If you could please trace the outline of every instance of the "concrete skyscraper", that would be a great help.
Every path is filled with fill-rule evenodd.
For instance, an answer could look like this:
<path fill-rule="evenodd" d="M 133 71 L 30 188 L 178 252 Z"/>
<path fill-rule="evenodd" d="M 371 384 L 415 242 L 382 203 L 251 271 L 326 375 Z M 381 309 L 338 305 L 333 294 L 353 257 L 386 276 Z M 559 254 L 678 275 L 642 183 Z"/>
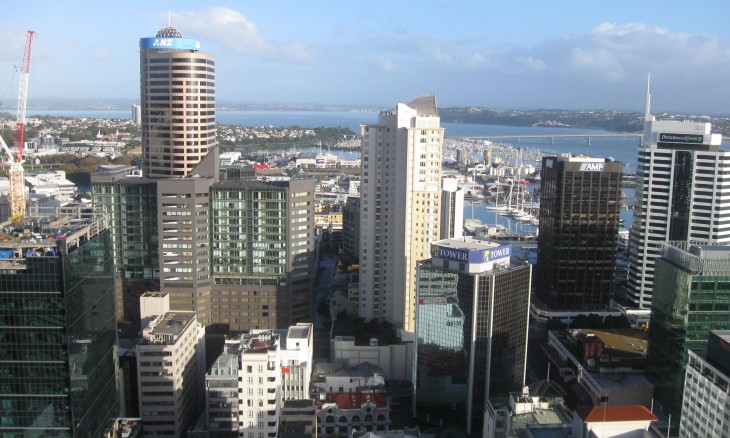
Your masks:
<path fill-rule="evenodd" d="M 361 126 L 361 151 L 362 175 L 361 193 L 360 276 L 360 315 L 367 320 L 377 318 L 389 321 L 402 328 L 412 330 L 414 317 L 416 262 L 429 257 L 430 243 L 439 239 L 442 146 L 444 130 L 441 126 L 434 95 L 423 95 L 406 104 L 398 103 L 395 110 L 382 112 L 377 124 Z"/>
<path fill-rule="evenodd" d="M 153 38 L 141 38 L 140 43 L 140 67 L 143 167 L 144 176 L 154 178 L 183 177 L 189 174 L 202 159 L 216 148 L 215 104 L 215 58 L 200 51 L 200 43 L 194 39 L 183 38 L 181 32 L 173 27 L 165 27 Z"/>
<path fill-rule="evenodd" d="M 627 298 L 633 305 L 647 309 L 651 307 L 654 278 L 654 262 L 660 252 L 660 243 L 669 241 L 690 242 L 730 245 L 730 222 L 723 218 L 730 213 L 730 188 L 725 177 L 730 171 L 730 151 L 718 150 L 722 140 L 721 134 L 711 134 L 711 123 L 668 121 L 658 121 L 649 114 L 649 99 L 647 95 L 647 105 L 644 129 L 643 143 L 639 150 L 633 223 L 630 232 L 630 259 Z"/>
<path fill-rule="evenodd" d="M 608 309 L 612 303 L 615 289 L 620 203 L 623 164 L 610 159 L 565 155 L 563 157 L 543 157 L 540 208 L 540 233 L 538 239 L 538 254 L 536 272 L 536 292 L 546 308 L 560 310 L 583 310 Z"/>

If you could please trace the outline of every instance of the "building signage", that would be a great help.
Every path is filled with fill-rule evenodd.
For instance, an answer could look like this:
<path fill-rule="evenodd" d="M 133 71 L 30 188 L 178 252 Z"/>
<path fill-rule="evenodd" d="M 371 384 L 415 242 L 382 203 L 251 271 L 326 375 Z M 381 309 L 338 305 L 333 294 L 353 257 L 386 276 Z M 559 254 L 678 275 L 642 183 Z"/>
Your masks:
<path fill-rule="evenodd" d="M 449 247 L 443 247 L 432 245 L 431 250 L 432 257 L 467 263 L 481 263 L 490 262 L 498 259 L 509 258 L 511 254 L 511 245 L 503 245 L 498 247 L 481 250 L 458 249 Z"/>
<path fill-rule="evenodd" d="M 659 142 L 679 143 L 683 143 L 700 144 L 704 143 L 704 135 L 688 134 L 666 133 L 659 133 Z"/>
<path fill-rule="evenodd" d="M 484 260 L 486 262 L 504 258 L 507 258 L 511 256 L 511 245 L 504 245 L 485 251 Z"/>
<path fill-rule="evenodd" d="M 605 166 L 605 163 L 581 163 L 579 169 L 579 171 L 583 172 L 586 171 L 595 171 L 599 172 L 604 170 Z"/>
<path fill-rule="evenodd" d="M 140 41 L 140 49 L 171 49 L 194 50 L 200 50 L 200 42 L 196 40 L 187 38 L 142 38 Z"/>

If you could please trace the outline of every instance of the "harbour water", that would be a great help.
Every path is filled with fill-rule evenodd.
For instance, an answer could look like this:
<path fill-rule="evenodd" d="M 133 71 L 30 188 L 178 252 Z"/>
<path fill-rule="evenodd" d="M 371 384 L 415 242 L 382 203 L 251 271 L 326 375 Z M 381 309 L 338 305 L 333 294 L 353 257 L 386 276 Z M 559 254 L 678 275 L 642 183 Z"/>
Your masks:
<path fill-rule="evenodd" d="M 638 137 L 593 137 L 589 146 L 587 137 L 560 138 L 556 136 L 568 134 L 588 135 L 593 134 L 606 134 L 606 131 L 571 128 L 559 128 L 540 126 L 521 127 L 496 125 L 450 123 L 442 123 L 447 137 L 510 136 L 516 136 L 517 138 L 494 141 L 528 151 L 544 152 L 558 154 L 567 152 L 602 157 L 612 157 L 626 164 L 626 172 L 632 173 L 636 163 L 639 141 Z M 338 127 L 349 128 L 358 134 L 361 124 L 377 123 L 378 112 L 372 111 L 266 111 L 262 110 L 232 111 L 218 110 L 217 115 L 218 123 L 229 125 L 286 127 L 290 126 L 313 127 Z M 28 117 L 44 115 L 63 117 L 109 118 L 131 119 L 131 105 L 129 110 L 27 110 Z M 541 138 L 520 138 L 521 135 L 541 135 Z"/>
<path fill-rule="evenodd" d="M 638 137 L 593 137 L 589 145 L 586 137 L 561 138 L 556 136 L 567 134 L 603 134 L 607 131 L 568 128 L 538 127 L 525 127 L 473 124 L 443 123 L 447 137 L 514 136 L 515 138 L 494 141 L 500 147 L 507 148 L 511 147 L 540 154 L 549 153 L 559 154 L 564 153 L 582 154 L 600 157 L 612 157 L 626 164 L 625 173 L 634 173 L 639 143 Z M 217 111 L 217 122 L 228 125 L 286 127 L 290 126 L 313 127 L 343 127 L 358 132 L 361 124 L 377 123 L 378 112 L 372 111 L 275 111 L 252 110 L 248 111 Z M 486 204 L 481 201 L 474 203 L 467 200 L 464 215 L 465 219 L 477 219 L 486 224 L 501 224 L 509 231 L 528 233 L 534 233 L 537 228 L 529 224 L 521 223 L 486 209 Z M 62 117 L 131 119 L 131 105 L 129 110 L 28 110 L 28 117 L 44 115 Z M 359 151 L 333 151 L 332 152 L 346 159 L 354 159 L 359 157 Z M 625 227 L 629 228 L 633 217 L 633 210 L 622 210 L 621 214 Z M 633 203 L 634 194 L 633 189 L 623 189 L 630 203 Z M 301 148 L 299 152 L 318 152 L 317 148 Z M 541 135 L 541 138 L 519 138 L 523 136 Z M 477 144 L 486 146 L 483 140 L 474 140 Z"/>

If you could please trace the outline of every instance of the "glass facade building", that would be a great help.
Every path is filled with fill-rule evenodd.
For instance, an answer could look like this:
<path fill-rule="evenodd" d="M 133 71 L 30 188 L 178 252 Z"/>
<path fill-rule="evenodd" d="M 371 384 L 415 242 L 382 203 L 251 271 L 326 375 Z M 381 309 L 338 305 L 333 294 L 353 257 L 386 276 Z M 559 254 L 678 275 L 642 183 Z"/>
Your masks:
<path fill-rule="evenodd" d="M 439 257 L 437 253 L 432 259 L 419 262 L 417 274 L 416 338 L 416 356 L 414 362 L 414 415 L 421 419 L 437 424 L 441 421 L 463 428 L 470 432 L 480 430 L 487 398 L 507 394 L 511 391 L 519 390 L 524 383 L 531 279 L 531 264 L 510 265 L 509 256 L 494 265 L 483 262 L 466 263 Z M 468 240 L 466 245 L 472 247 L 472 251 L 489 251 L 497 244 Z M 460 246 L 466 242 L 460 239 L 435 242 L 434 247 L 446 241 Z M 489 256 L 479 255 L 481 261 Z"/>
<path fill-rule="evenodd" d="M 91 176 L 92 186 L 92 197 L 95 214 L 99 216 L 106 216 L 110 227 L 114 250 L 117 315 L 119 319 L 139 323 L 139 296 L 146 291 L 159 289 L 158 233 L 157 218 L 157 184 L 155 180 L 132 175 L 137 169 L 130 166 L 102 166 Z"/>
<path fill-rule="evenodd" d="M 4 240 L 0 254 L 0 382 L 0 434 L 4 437 L 98 437 L 119 412 L 115 379 L 115 351 L 116 335 L 111 234 L 104 224 L 97 223 L 68 233 L 64 240 L 26 239 L 15 242 Z"/>
<path fill-rule="evenodd" d="M 209 298 L 199 303 L 201 321 L 211 320 L 228 326 L 231 331 L 242 332 L 257 328 L 284 327 L 311 320 L 313 283 L 312 274 L 314 259 L 314 179 L 294 179 L 287 181 L 267 181 L 229 179 L 211 186 L 211 270 L 213 281 Z"/>
<path fill-rule="evenodd" d="M 615 288 L 622 173 L 623 164 L 612 160 L 569 155 L 558 157 L 544 157 L 541 171 L 540 228 L 536 274 L 536 293 L 549 308 L 564 310 L 579 310 L 608 309 L 612 303 Z"/>
<path fill-rule="evenodd" d="M 655 275 L 649 335 L 648 362 L 648 375 L 655 387 L 655 398 L 662 406 L 666 413 L 671 413 L 674 418 L 679 418 L 682 402 L 682 393 L 689 350 L 706 348 L 708 336 L 711 330 L 730 330 L 730 246 L 693 246 L 686 243 L 663 244 L 661 255 L 655 262 Z"/>

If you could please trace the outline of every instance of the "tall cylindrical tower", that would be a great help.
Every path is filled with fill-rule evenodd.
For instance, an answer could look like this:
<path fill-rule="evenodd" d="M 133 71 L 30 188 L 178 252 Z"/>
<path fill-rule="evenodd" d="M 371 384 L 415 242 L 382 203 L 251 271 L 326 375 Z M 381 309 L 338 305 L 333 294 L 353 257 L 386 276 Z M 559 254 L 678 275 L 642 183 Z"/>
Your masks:
<path fill-rule="evenodd" d="M 178 29 L 169 26 L 160 30 L 154 38 L 140 38 L 140 71 L 142 126 L 143 175 L 152 178 L 186 177 L 200 161 L 211 151 L 216 150 L 215 101 L 215 57 L 200 52 L 200 42 L 184 37 Z"/>

